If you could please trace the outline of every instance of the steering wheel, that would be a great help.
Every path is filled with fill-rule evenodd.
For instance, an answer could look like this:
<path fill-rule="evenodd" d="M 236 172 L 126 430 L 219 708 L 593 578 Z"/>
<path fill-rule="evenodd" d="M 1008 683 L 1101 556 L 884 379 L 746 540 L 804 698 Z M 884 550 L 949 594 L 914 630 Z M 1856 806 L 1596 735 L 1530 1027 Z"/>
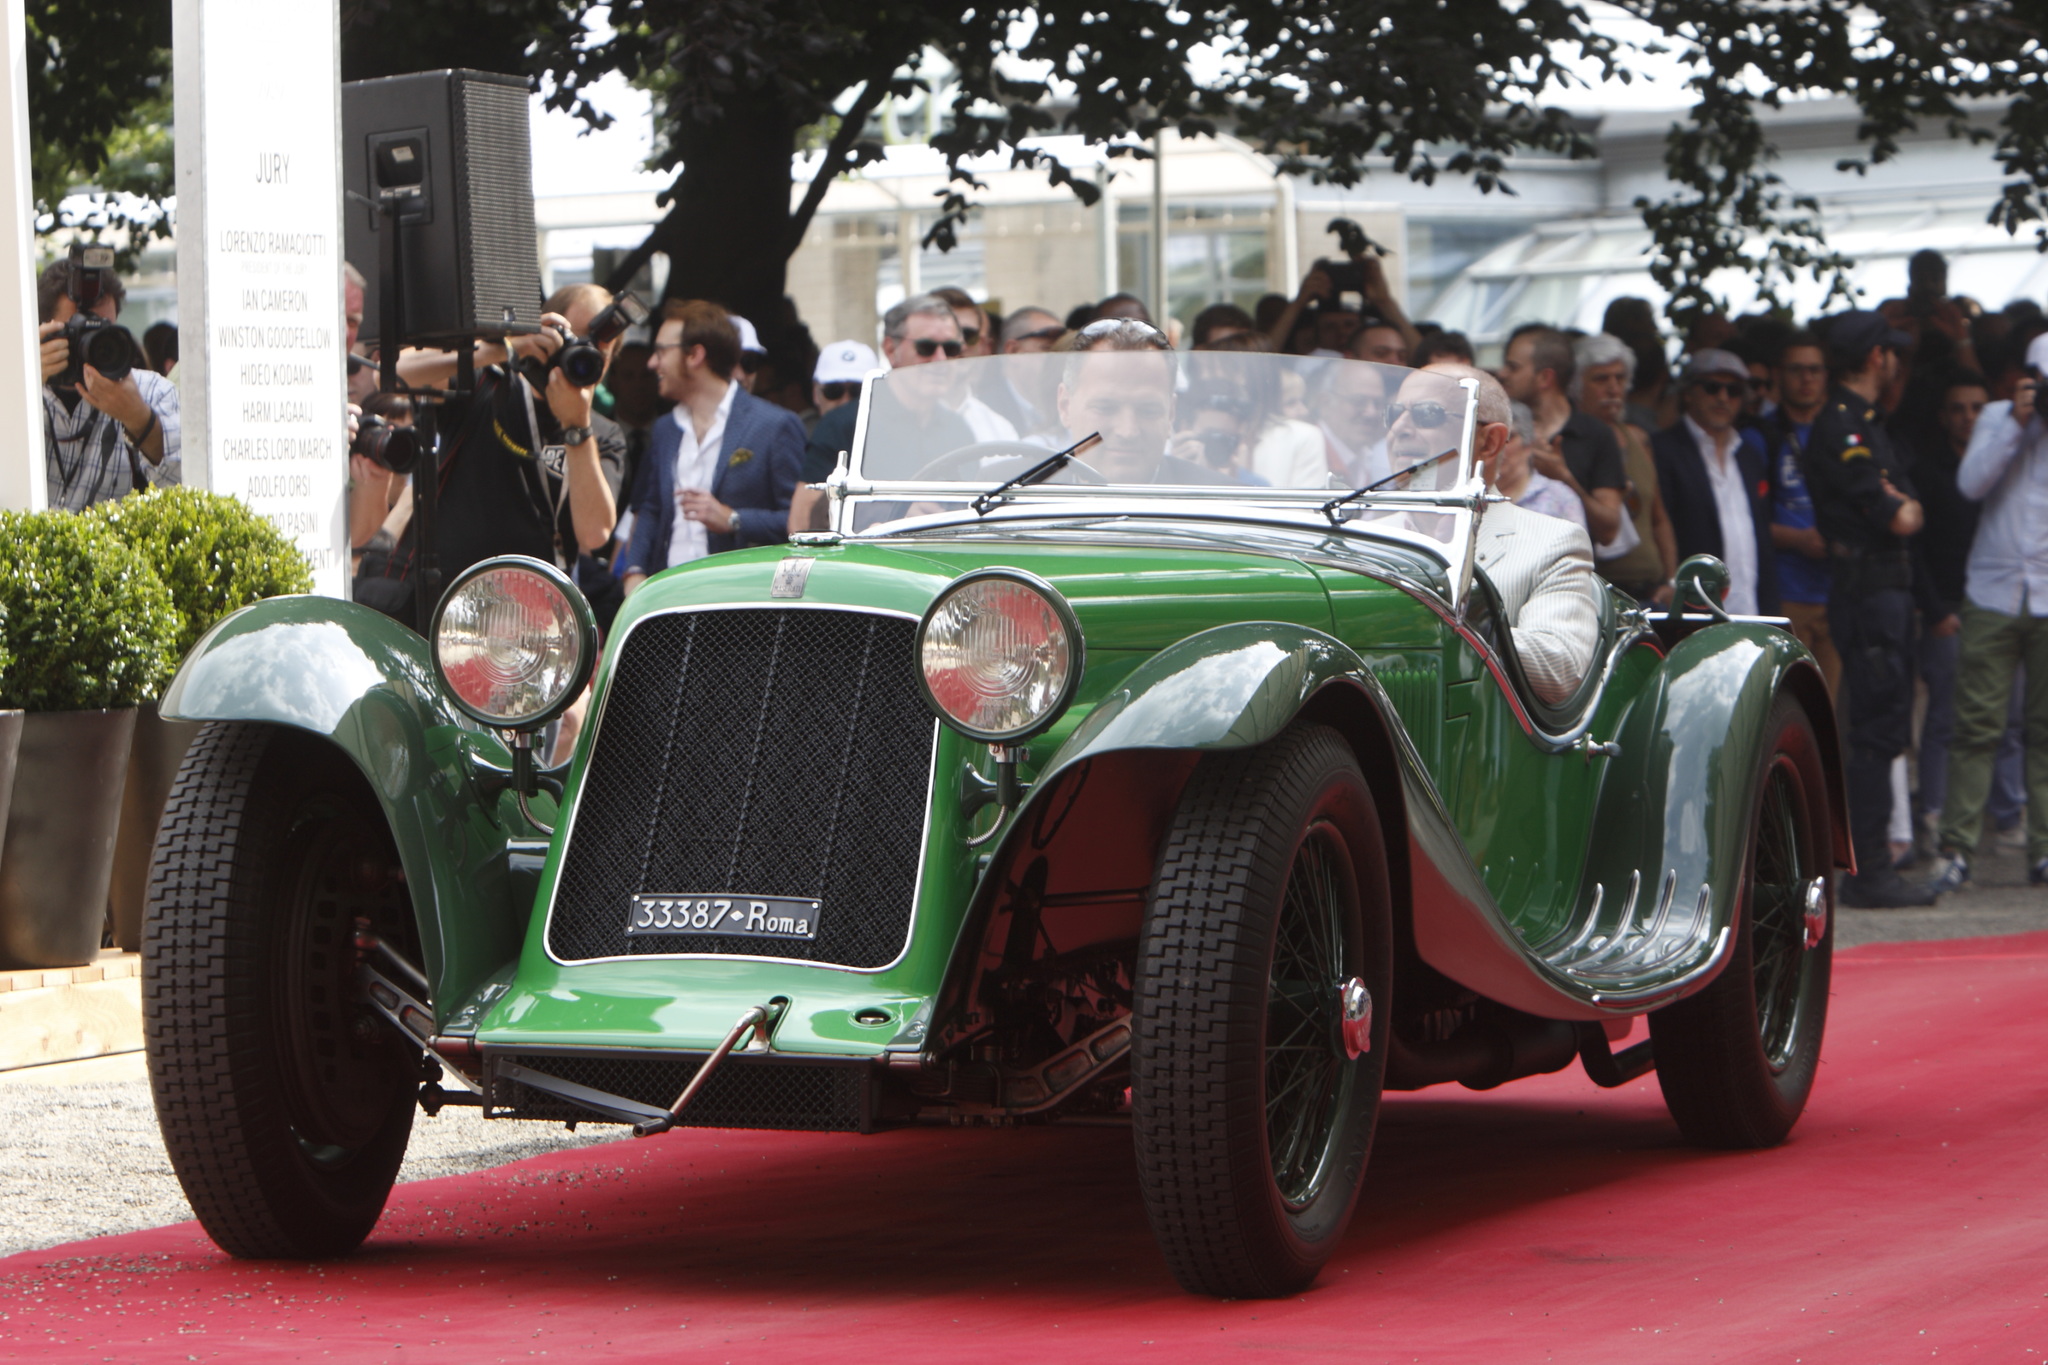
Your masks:
<path fill-rule="evenodd" d="M 951 451 L 930 462 L 914 474 L 911 479 L 953 482 L 974 482 L 986 479 L 992 486 L 1042 461 L 1057 452 L 1016 440 L 994 440 L 977 443 Z M 1105 486 L 1109 481 L 1090 464 L 1070 456 L 1065 465 L 1049 477 L 1045 482 L 1069 482 Z M 1010 468 L 986 468 L 985 462 L 1013 457 L 1024 462 Z"/>

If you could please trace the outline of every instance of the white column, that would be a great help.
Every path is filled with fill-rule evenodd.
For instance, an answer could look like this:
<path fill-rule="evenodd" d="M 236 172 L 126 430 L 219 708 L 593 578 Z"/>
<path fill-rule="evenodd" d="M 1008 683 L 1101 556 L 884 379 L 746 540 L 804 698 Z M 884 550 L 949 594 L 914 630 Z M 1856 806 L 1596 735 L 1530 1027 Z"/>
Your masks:
<path fill-rule="evenodd" d="M 47 505 L 36 294 L 33 266 L 33 236 L 24 0 L 0 0 L 0 78 L 6 82 L 0 101 L 0 159 L 8 194 L 0 213 L 0 508 L 38 511 Z"/>
<path fill-rule="evenodd" d="M 1155 323 L 1164 331 L 1170 314 L 1167 275 L 1167 220 L 1164 169 L 1164 151 L 1165 133 L 1163 129 L 1154 137 L 1152 167 L 1152 237 L 1151 248 L 1152 298 L 1150 305 Z"/>
<path fill-rule="evenodd" d="M 1098 258 L 1098 300 L 1119 291 L 1118 208 L 1111 191 L 1112 172 L 1106 155 L 1098 164 L 1096 180 L 1100 194 L 1095 208 Z"/>
<path fill-rule="evenodd" d="M 193 485 L 241 497 L 294 541 L 314 565 L 316 592 L 348 595 L 347 525 L 338 0 L 174 0 L 180 349 L 184 478 Z"/>

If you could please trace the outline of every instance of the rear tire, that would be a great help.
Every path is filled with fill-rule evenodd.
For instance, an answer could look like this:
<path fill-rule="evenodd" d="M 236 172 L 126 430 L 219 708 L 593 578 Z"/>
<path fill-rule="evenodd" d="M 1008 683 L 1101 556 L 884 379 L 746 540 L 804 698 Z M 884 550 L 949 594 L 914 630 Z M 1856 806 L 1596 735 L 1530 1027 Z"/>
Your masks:
<path fill-rule="evenodd" d="M 1134 1138 L 1147 1214 L 1168 1265 L 1187 1290 L 1230 1298 L 1292 1294 L 1310 1283 L 1340 1242 L 1356 1204 L 1374 1133 L 1387 1051 L 1392 947 L 1386 863 L 1374 799 L 1345 740 L 1325 726 L 1297 726 L 1257 750 L 1207 756 L 1191 776 L 1162 849 L 1139 952 L 1132 1054 Z M 1350 1059 L 1340 1034 L 1339 987 L 1353 977 L 1365 984 L 1371 1004 L 1370 1048 Z"/>
<path fill-rule="evenodd" d="M 1700 993 L 1649 1016 L 1658 1077 L 1669 1110 L 1687 1141 L 1709 1148 L 1764 1149 L 1784 1141 L 1802 1113 L 1816 1077 L 1828 1003 L 1834 918 L 1825 769 L 1811 724 L 1796 699 L 1781 693 L 1774 704 L 1756 786 L 1744 878 L 1730 959 L 1716 980 Z M 1806 898 L 1817 880 L 1823 919 L 1816 942 L 1807 943 Z"/>
<path fill-rule="evenodd" d="M 323 740 L 275 726 L 213 722 L 200 733 L 179 772 L 155 844 L 145 913 L 142 982 L 147 1058 L 156 1108 L 172 1166 L 204 1229 L 230 1255 L 252 1258 L 311 1258 L 346 1254 L 368 1236 L 387 1199 L 409 1138 L 422 1055 L 363 1002 L 355 980 L 354 928 L 359 916 L 403 952 L 413 942 L 410 908 L 383 812 L 351 763 Z"/>

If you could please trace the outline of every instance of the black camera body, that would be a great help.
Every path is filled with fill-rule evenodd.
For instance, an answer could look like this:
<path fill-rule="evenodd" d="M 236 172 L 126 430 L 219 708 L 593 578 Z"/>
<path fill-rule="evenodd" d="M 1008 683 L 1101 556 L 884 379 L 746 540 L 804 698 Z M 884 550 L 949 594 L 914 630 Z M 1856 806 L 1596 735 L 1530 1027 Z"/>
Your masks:
<path fill-rule="evenodd" d="M 579 388 L 591 387 L 602 379 L 608 362 L 608 351 L 611 345 L 633 327 L 643 324 L 651 317 L 648 307 L 630 292 L 623 292 L 594 318 L 587 337 L 570 337 L 564 329 L 556 328 L 566 343 L 546 362 L 530 358 L 521 362 L 520 370 L 538 389 L 545 389 L 551 370 L 560 369 L 572 385 Z"/>
<path fill-rule="evenodd" d="M 418 464 L 421 452 L 420 436 L 414 427 L 396 425 L 375 414 L 366 414 L 360 419 L 357 433 L 350 447 L 352 453 L 362 455 L 395 474 L 403 476 L 411 473 Z"/>
<path fill-rule="evenodd" d="M 66 369 L 51 382 L 55 387 L 76 389 L 83 382 L 82 367 L 87 364 L 110 381 L 121 381 L 129 376 L 141 348 L 129 330 L 90 311 L 101 299 L 112 293 L 109 283 L 114 273 L 115 253 L 111 247 L 73 243 L 68 252 L 70 270 L 66 293 L 77 311 L 66 322 L 63 334 L 69 347 Z"/>
<path fill-rule="evenodd" d="M 1340 247 L 1348 258 L 1338 262 L 1327 258 L 1317 260 L 1314 267 L 1329 276 L 1333 293 L 1365 293 L 1365 277 L 1362 258 L 1368 253 L 1384 257 L 1386 249 L 1373 241 L 1356 222 L 1348 218 L 1339 217 L 1330 220 L 1325 229 L 1338 237 Z"/>

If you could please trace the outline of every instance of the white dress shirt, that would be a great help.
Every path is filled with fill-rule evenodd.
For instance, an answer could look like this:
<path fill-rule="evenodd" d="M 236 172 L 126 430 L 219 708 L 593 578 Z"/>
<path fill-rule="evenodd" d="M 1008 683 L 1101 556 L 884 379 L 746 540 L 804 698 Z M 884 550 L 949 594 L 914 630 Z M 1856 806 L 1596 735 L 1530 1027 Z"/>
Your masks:
<path fill-rule="evenodd" d="M 970 394 L 958 408 L 954 409 L 966 423 L 977 442 L 1014 441 L 1018 435 L 1015 425 L 976 395 Z"/>
<path fill-rule="evenodd" d="M 2007 615 L 2048 616 L 2048 433 L 2038 412 L 2023 428 L 2012 420 L 2010 401 L 1988 403 L 1978 419 L 1966 454 L 1957 471 L 1957 487 L 1963 496 L 1984 504 L 1967 564 L 1966 596 L 1973 605 Z"/>
<path fill-rule="evenodd" d="M 1743 473 L 1736 453 L 1741 437 L 1730 430 L 1725 450 L 1718 449 L 1713 438 L 1688 415 L 1683 422 L 1696 444 L 1712 488 L 1721 534 L 1723 562 L 1729 572 L 1730 586 L 1723 605 L 1731 615 L 1755 615 L 1758 610 L 1758 564 L 1756 529 Z"/>
<path fill-rule="evenodd" d="M 726 390 L 701 440 L 696 432 L 691 412 L 685 404 L 678 403 L 670 417 L 681 429 L 681 440 L 675 462 L 674 483 L 678 505 L 669 548 L 668 568 L 708 556 L 708 534 L 704 524 L 685 517 L 681 509 L 681 493 L 692 489 L 710 491 L 715 478 L 725 430 L 740 385 L 727 380 Z"/>

